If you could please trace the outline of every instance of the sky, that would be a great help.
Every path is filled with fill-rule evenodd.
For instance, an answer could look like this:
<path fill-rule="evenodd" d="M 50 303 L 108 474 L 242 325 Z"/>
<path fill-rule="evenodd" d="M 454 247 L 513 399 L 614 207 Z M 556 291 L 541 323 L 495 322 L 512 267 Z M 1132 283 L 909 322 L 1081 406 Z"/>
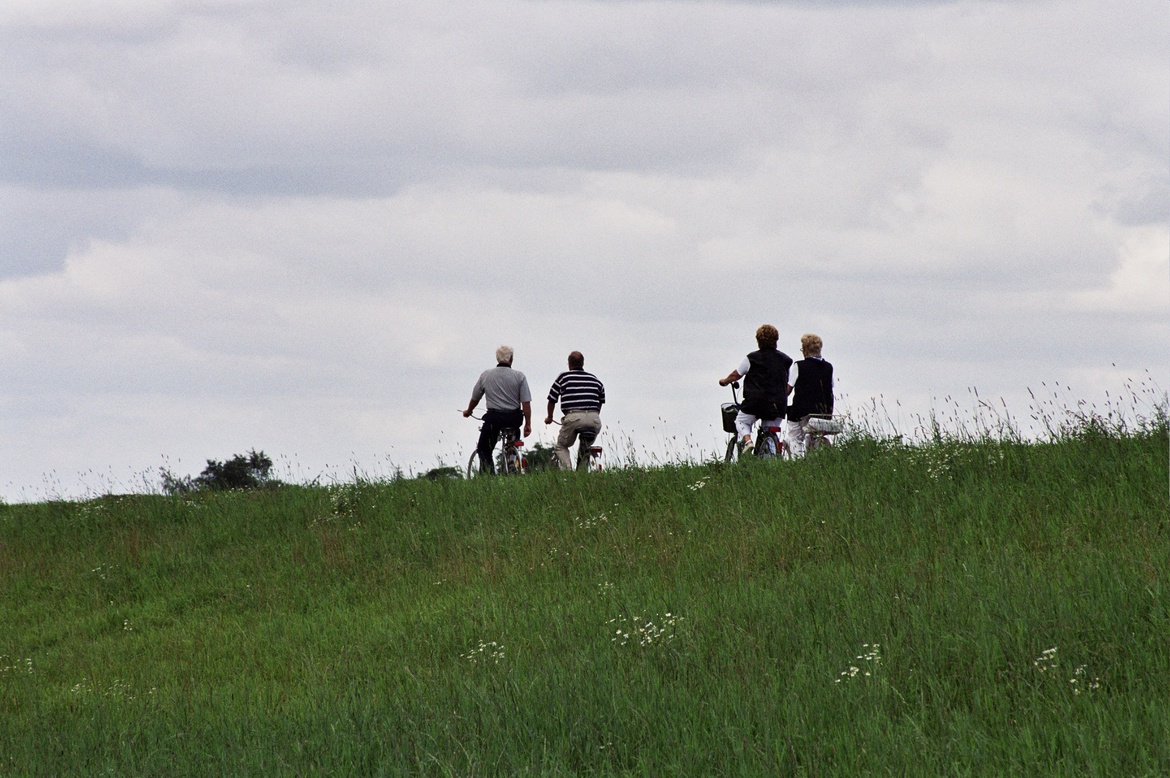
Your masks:
<path fill-rule="evenodd" d="M 0 501 L 17 502 L 158 489 L 160 468 L 196 476 L 207 462 L 256 449 L 269 454 L 286 481 L 333 483 L 466 462 L 478 432 L 458 412 L 499 344 L 511 345 L 536 399 L 534 443 L 554 440 L 542 421 L 546 391 L 574 349 L 606 386 L 606 457 L 652 462 L 709 456 L 724 445 L 718 406 L 731 398 L 717 383 L 754 347 L 754 329 L 766 321 L 780 329 L 780 348 L 796 356 L 802 333 L 819 333 L 836 372 L 838 410 L 908 434 L 928 415 L 1006 413 L 1025 427 L 1038 396 L 1070 407 L 1137 395 L 1138 410 L 1170 384 L 1170 60 L 1165 53 L 1170 7 L 1164 0 L 856 1 L 586 0 L 340 0 L 5 0 L 0 5 Z"/>

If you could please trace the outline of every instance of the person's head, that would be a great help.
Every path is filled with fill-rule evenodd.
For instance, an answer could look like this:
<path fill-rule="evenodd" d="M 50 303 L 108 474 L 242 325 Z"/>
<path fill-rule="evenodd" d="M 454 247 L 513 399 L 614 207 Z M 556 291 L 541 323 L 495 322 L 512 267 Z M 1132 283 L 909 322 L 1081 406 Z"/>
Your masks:
<path fill-rule="evenodd" d="M 496 349 L 496 356 L 497 364 L 504 365 L 511 365 L 514 357 L 514 351 L 511 346 L 503 345 Z"/>
<path fill-rule="evenodd" d="M 823 345 L 822 339 L 817 335 L 809 333 L 805 334 L 801 337 L 801 350 L 804 355 L 809 357 L 816 356 L 820 356 Z"/>
<path fill-rule="evenodd" d="M 759 327 L 756 332 L 756 338 L 759 348 L 764 349 L 775 348 L 777 344 L 779 335 L 778 331 L 772 324 L 764 324 Z"/>
<path fill-rule="evenodd" d="M 572 351 L 568 357 L 568 365 L 571 370 L 576 370 L 583 369 L 584 365 L 584 358 L 581 352 L 577 351 Z"/>

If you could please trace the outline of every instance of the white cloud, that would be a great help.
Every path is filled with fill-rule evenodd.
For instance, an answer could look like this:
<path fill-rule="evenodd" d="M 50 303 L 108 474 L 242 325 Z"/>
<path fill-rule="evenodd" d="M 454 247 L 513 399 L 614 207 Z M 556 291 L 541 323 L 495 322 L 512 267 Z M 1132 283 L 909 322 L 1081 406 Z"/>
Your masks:
<path fill-rule="evenodd" d="M 1071 298 L 1074 307 L 1109 313 L 1118 312 L 1144 314 L 1160 318 L 1170 311 L 1170 231 L 1164 226 L 1151 226 L 1129 230 L 1117 253 L 1118 264 L 1109 277 L 1107 287 L 1074 293 Z"/>

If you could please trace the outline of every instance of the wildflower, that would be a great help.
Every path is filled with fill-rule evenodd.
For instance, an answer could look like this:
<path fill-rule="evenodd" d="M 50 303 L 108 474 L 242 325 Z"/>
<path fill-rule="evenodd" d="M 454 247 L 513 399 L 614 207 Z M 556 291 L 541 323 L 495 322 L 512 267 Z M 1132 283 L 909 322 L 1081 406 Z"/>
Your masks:
<path fill-rule="evenodd" d="M 608 518 L 605 512 L 603 512 L 594 517 L 590 517 L 583 519 L 576 517 L 577 526 L 582 529 L 591 529 L 602 523 L 608 522 Z"/>
<path fill-rule="evenodd" d="M 1041 655 L 1035 659 L 1033 663 L 1036 668 L 1042 673 L 1046 672 L 1049 668 L 1055 668 L 1059 666 L 1059 661 L 1057 657 L 1058 647 L 1053 647 L 1042 651 Z"/>
<path fill-rule="evenodd" d="M 1069 684 L 1073 687 L 1074 695 L 1080 695 L 1084 689 L 1091 692 L 1099 689 L 1099 677 L 1094 677 L 1085 684 L 1080 684 L 1081 680 L 1087 679 L 1087 665 L 1080 665 L 1075 669 L 1073 678 L 1069 679 Z"/>
<path fill-rule="evenodd" d="M 21 661 L 4 655 L 0 655 L 0 673 L 11 672 L 19 672 L 21 665 Z M 33 674 L 33 663 L 31 658 L 26 658 L 22 661 L 28 674 Z"/>
<path fill-rule="evenodd" d="M 875 669 L 881 663 L 880 648 L 880 643 L 864 643 L 862 646 L 863 652 L 854 658 L 864 663 L 868 662 L 870 667 Z M 863 670 L 862 667 L 855 665 L 850 665 L 847 669 L 841 672 L 834 683 L 840 683 L 844 680 L 852 679 L 860 675 L 864 677 L 872 677 L 873 670 Z"/>
<path fill-rule="evenodd" d="M 490 661 L 494 664 L 499 664 L 504 657 L 504 647 L 495 641 L 481 641 L 477 647 L 466 654 L 460 656 L 461 659 L 465 659 L 474 664 Z"/>
<path fill-rule="evenodd" d="M 621 616 L 609 620 L 606 624 L 618 624 L 610 641 L 622 646 L 633 644 L 645 647 L 655 644 L 669 643 L 676 638 L 678 623 L 684 619 L 668 611 L 660 617 L 658 624 L 654 620 L 636 616 L 631 619 Z"/>

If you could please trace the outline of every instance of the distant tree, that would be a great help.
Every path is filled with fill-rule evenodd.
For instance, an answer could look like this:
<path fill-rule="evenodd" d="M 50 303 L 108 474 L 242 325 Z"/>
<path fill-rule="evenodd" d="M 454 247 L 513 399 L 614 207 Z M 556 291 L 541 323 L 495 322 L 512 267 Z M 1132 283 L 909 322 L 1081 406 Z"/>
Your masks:
<path fill-rule="evenodd" d="M 168 494 L 184 494 L 199 490 L 257 489 L 262 487 L 278 485 L 279 481 L 271 477 L 272 460 L 262 452 L 258 452 L 253 449 L 246 455 L 236 455 L 222 462 L 209 459 L 207 465 L 199 476 L 193 479 L 188 476 L 177 477 L 164 468 L 161 472 L 164 492 Z"/>
<path fill-rule="evenodd" d="M 536 442 L 528 451 L 526 455 L 528 470 L 530 472 L 537 472 L 556 469 L 556 463 L 555 448 Z"/>
<path fill-rule="evenodd" d="M 459 468 L 451 466 L 441 466 L 432 469 L 418 477 L 423 479 L 435 481 L 445 479 L 459 479 L 463 477 L 462 471 Z"/>
<path fill-rule="evenodd" d="M 160 473 L 162 481 L 162 487 L 165 494 L 172 495 L 180 495 L 187 494 L 198 488 L 190 476 L 175 476 L 165 467 L 160 469 Z"/>
<path fill-rule="evenodd" d="M 258 488 L 270 484 L 270 472 L 273 465 L 271 459 L 262 452 L 252 450 L 246 455 L 237 455 L 223 462 L 208 459 L 207 466 L 196 480 L 204 487 L 213 490 L 244 489 Z"/>

